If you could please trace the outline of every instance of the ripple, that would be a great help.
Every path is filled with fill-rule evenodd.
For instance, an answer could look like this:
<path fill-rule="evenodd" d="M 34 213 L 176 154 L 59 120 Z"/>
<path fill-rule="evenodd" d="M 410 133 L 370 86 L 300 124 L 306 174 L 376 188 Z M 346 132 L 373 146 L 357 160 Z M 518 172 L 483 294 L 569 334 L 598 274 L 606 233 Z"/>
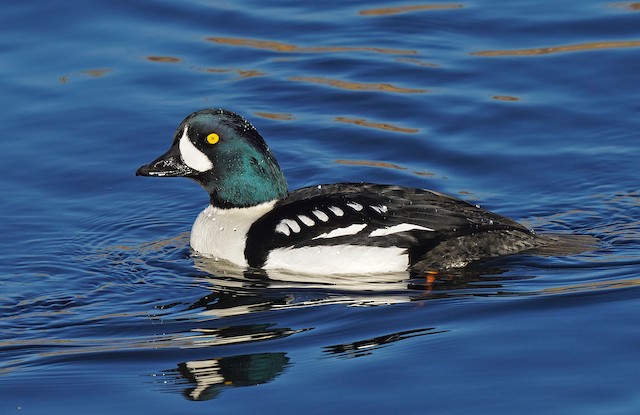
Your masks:
<path fill-rule="evenodd" d="M 381 161 L 361 160 L 351 160 L 339 159 L 334 161 L 337 164 L 356 166 L 365 166 L 374 167 L 389 168 L 399 170 L 407 170 L 407 168 L 393 163 L 385 162 Z"/>
<path fill-rule="evenodd" d="M 361 10 L 358 13 L 365 16 L 373 16 L 392 15 L 411 12 L 424 11 L 445 10 L 460 9 L 466 6 L 462 4 L 422 4 L 420 5 L 412 5 L 393 7 L 370 9 Z"/>
<path fill-rule="evenodd" d="M 633 279 L 621 279 L 613 280 L 593 281 L 576 284 L 557 287 L 546 288 L 541 290 L 539 294 L 579 293 L 586 292 L 596 292 L 621 289 L 623 288 L 636 287 L 640 287 L 640 278 L 635 278 Z"/>
<path fill-rule="evenodd" d="M 374 122 L 359 118 L 335 117 L 333 121 L 344 123 L 352 124 L 364 127 L 373 128 L 394 132 L 407 133 L 413 134 L 418 132 L 419 130 L 415 128 L 409 128 L 397 126 L 389 123 Z"/>
<path fill-rule="evenodd" d="M 114 71 L 110 68 L 97 68 L 95 69 L 89 69 L 81 71 L 77 74 L 67 74 L 59 77 L 58 80 L 60 83 L 65 84 L 69 82 L 73 78 L 77 76 L 86 76 L 94 78 L 101 78 Z"/>
<path fill-rule="evenodd" d="M 326 85 L 341 89 L 357 91 L 378 91 L 396 93 L 409 94 L 426 93 L 431 91 L 425 89 L 407 88 L 395 86 L 387 83 L 364 83 L 340 80 L 321 77 L 299 77 L 290 77 L 289 80 Z"/>
<path fill-rule="evenodd" d="M 446 333 L 450 330 L 437 330 L 433 327 L 429 327 L 397 332 L 383 335 L 372 338 L 360 340 L 354 342 L 332 345 L 323 347 L 324 353 L 330 357 L 345 358 L 355 358 L 369 355 L 373 353 L 377 350 L 388 346 L 396 342 L 421 336 Z"/>
<path fill-rule="evenodd" d="M 425 67 L 434 68 L 439 67 L 439 65 L 434 63 L 429 62 L 418 59 L 410 58 L 395 58 L 394 60 L 398 62 L 407 63 L 418 66 Z"/>
<path fill-rule="evenodd" d="M 233 73 L 237 75 L 237 79 L 253 78 L 267 75 L 265 72 L 256 70 L 247 70 L 235 68 L 212 68 L 207 67 L 199 69 L 205 72 L 210 73 L 222 74 Z"/>
<path fill-rule="evenodd" d="M 640 41 L 605 41 L 584 43 L 578 44 L 549 47 L 523 49 L 501 50 L 489 50 L 473 52 L 470 55 L 479 56 L 491 57 L 508 56 L 533 56 L 557 53 L 576 52 L 597 50 L 606 49 L 631 48 L 640 47 Z"/>
<path fill-rule="evenodd" d="M 381 161 L 365 160 L 353 160 L 339 159 L 334 161 L 337 164 L 353 166 L 362 166 L 384 168 L 399 170 L 409 170 L 409 168 L 396 164 L 388 162 Z M 411 173 L 420 176 L 428 177 L 432 177 L 437 176 L 435 173 L 427 171 L 411 171 Z"/>
<path fill-rule="evenodd" d="M 325 46 L 303 47 L 292 44 L 269 40 L 252 39 L 242 38 L 218 37 L 206 37 L 205 40 L 210 42 L 227 45 L 247 47 L 286 53 L 330 53 L 353 52 L 366 52 L 382 54 L 403 55 L 413 55 L 419 53 L 414 50 L 404 50 L 375 47 Z"/>
<path fill-rule="evenodd" d="M 89 76 L 98 78 L 103 76 L 113 71 L 113 69 L 107 68 L 103 68 L 99 69 L 91 69 L 82 71 L 82 73 Z"/>
<path fill-rule="evenodd" d="M 512 96 L 502 95 L 496 95 L 491 97 L 492 99 L 502 101 L 506 101 L 511 102 L 520 101 L 520 98 Z"/>
<path fill-rule="evenodd" d="M 152 62 L 169 63 L 178 63 L 182 62 L 182 59 L 176 57 L 166 56 L 147 56 L 146 58 L 147 60 Z"/>
<path fill-rule="evenodd" d="M 287 113 L 278 113 L 258 112 L 254 112 L 255 115 L 264 118 L 274 120 L 285 121 L 289 121 L 294 120 L 294 118 L 293 114 Z"/>

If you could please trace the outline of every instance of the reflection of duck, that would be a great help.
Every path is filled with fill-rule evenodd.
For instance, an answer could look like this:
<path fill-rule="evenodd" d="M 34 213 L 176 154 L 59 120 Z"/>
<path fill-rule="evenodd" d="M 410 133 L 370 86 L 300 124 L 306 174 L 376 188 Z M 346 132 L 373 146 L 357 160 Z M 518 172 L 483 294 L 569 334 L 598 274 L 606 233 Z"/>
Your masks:
<path fill-rule="evenodd" d="M 433 328 L 424 328 L 422 329 L 416 329 L 398 332 L 375 337 L 370 339 L 360 340 L 353 342 L 330 346 L 326 346 L 325 350 L 328 354 L 340 357 L 359 357 L 369 355 L 375 350 L 388 344 L 418 336 L 443 333 L 449 330 L 436 330 Z"/>
<path fill-rule="evenodd" d="M 174 384 L 182 385 L 186 383 L 193 385 L 185 388 L 182 392 L 186 398 L 192 400 L 207 400 L 215 398 L 225 388 L 256 385 L 270 382 L 283 372 L 289 362 L 289 358 L 283 353 L 256 353 L 258 354 L 241 355 L 205 360 L 191 361 L 180 363 L 176 369 L 164 373 L 163 380 L 167 384 L 167 376 L 173 376 L 175 380 Z"/>
<path fill-rule="evenodd" d="M 188 341 L 189 347 L 198 347 L 202 348 L 217 347 L 227 345 L 269 340 L 286 337 L 307 330 L 305 329 L 294 330 L 289 328 L 279 328 L 272 324 L 254 324 L 250 325 L 238 325 L 226 327 L 207 328 L 201 327 L 192 329 L 188 334 L 183 336 L 175 335 L 174 341 L 181 339 L 184 341 Z"/>
<path fill-rule="evenodd" d="M 265 277 L 256 282 L 255 275 L 243 274 L 232 277 L 228 275 L 220 276 L 215 267 L 206 269 L 211 275 L 203 279 L 204 283 L 211 284 L 212 293 L 201 298 L 188 308 L 200 309 L 199 314 L 218 318 L 235 316 L 271 310 L 313 307 L 334 304 L 357 306 L 366 306 L 385 305 L 408 302 L 420 295 L 420 291 L 407 291 L 407 281 L 385 283 L 353 284 L 347 280 L 347 286 L 341 285 L 341 280 L 332 281 L 328 278 L 323 278 L 323 283 L 306 283 L 296 279 L 288 280 L 274 280 Z M 212 265 L 220 263 L 212 261 Z"/>
<path fill-rule="evenodd" d="M 259 270 L 243 271 L 227 263 L 199 257 L 194 262 L 196 267 L 207 274 L 200 277 L 202 284 L 210 285 L 211 293 L 194 302 L 189 309 L 200 309 L 199 314 L 217 317 L 228 317 L 272 310 L 322 306 L 336 304 L 351 306 L 380 306 L 404 303 L 413 301 L 478 295 L 485 296 L 512 295 L 504 285 L 505 281 L 513 281 L 534 278 L 530 276 L 516 275 L 500 275 L 505 271 L 485 266 L 481 269 L 472 269 L 468 268 L 430 274 L 426 276 L 417 274 L 412 277 L 404 273 L 373 274 L 363 278 L 339 275 L 317 275 L 311 280 L 306 276 L 288 272 L 270 271 L 268 274 Z"/>
<path fill-rule="evenodd" d="M 179 176 L 192 178 L 208 191 L 211 204 L 197 218 L 192 229 L 191 244 L 194 250 L 206 256 L 225 259 L 242 267 L 291 270 L 296 272 L 324 274 L 349 273 L 377 273 L 403 271 L 409 268 L 422 270 L 462 267 L 473 261 L 520 252 L 552 243 L 552 239 L 537 235 L 516 222 L 463 201 L 431 191 L 383 185 L 359 183 L 346 183 L 315 186 L 288 192 L 286 180 L 276 160 L 257 130 L 242 117 L 230 111 L 205 109 L 191 114 L 178 127 L 171 148 L 156 160 L 138 169 L 137 175 L 162 177 Z"/>

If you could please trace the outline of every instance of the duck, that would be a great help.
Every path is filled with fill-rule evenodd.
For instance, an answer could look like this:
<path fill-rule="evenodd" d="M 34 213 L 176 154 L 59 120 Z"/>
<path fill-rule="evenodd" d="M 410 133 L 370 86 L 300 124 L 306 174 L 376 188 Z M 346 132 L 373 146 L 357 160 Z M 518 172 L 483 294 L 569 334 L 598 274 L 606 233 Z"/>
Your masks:
<path fill-rule="evenodd" d="M 482 260 L 525 252 L 548 244 L 550 240 L 515 221 L 460 199 L 430 190 L 393 185 L 358 182 L 321 184 L 290 191 L 284 174 L 268 145 L 254 126 L 242 116 L 226 109 L 203 109 L 190 114 L 179 124 L 168 151 L 136 171 L 137 176 L 162 177 L 186 177 L 198 183 L 209 194 L 209 204 L 196 218 L 190 234 L 190 245 L 195 255 L 229 262 L 244 269 L 275 270 L 307 274 L 365 274 L 407 271 L 414 272 L 433 272 L 464 267 Z"/>

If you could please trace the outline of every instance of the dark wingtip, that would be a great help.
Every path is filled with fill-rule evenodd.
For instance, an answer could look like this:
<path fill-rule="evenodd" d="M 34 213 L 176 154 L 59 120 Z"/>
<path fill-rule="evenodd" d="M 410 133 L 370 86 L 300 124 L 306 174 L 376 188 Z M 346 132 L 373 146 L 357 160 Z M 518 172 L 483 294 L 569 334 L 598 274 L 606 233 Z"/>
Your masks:
<path fill-rule="evenodd" d="M 600 245 L 600 241 L 596 236 L 581 234 L 566 234 L 553 233 L 549 234 L 539 234 L 538 239 L 543 242 L 540 246 L 533 248 L 530 252 L 537 255 L 548 256 L 569 256 L 597 250 Z"/>

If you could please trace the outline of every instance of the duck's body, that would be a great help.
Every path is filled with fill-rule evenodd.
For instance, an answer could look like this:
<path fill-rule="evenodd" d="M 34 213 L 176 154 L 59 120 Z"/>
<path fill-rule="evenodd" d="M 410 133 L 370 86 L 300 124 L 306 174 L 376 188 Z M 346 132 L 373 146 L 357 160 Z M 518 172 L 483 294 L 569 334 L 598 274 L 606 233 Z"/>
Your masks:
<path fill-rule="evenodd" d="M 531 231 L 514 221 L 455 198 L 427 190 L 363 183 L 345 183 L 315 186 L 288 192 L 286 182 L 277 162 L 259 134 L 244 118 L 225 110 L 201 110 L 187 117 L 179 127 L 170 150 L 155 161 L 139 169 L 136 174 L 151 176 L 181 176 L 193 178 L 209 192 L 211 204 L 196 218 L 191 235 L 191 247 L 200 254 L 229 261 L 239 266 L 268 269 L 283 269 L 297 272 L 330 274 L 339 273 L 374 273 L 400 271 L 408 269 L 441 269 L 464 266 L 475 260 L 516 253 L 539 246 L 542 240 Z"/>
<path fill-rule="evenodd" d="M 520 239 L 532 242 L 536 239 L 530 231 L 513 221 L 483 210 L 460 200 L 426 190 L 362 183 L 342 183 L 305 188 L 294 191 L 288 197 L 277 202 L 270 211 L 255 221 L 248 232 L 244 255 L 249 266 L 268 269 L 279 268 L 317 273 L 358 273 L 365 269 L 369 272 L 401 271 L 419 263 L 433 269 L 463 266 L 486 255 L 483 251 L 492 256 L 520 251 L 522 247 L 512 248 L 513 242 L 506 232 L 515 232 Z M 487 237 L 474 252 L 459 249 L 445 256 L 434 257 L 428 254 L 437 246 L 479 232 Z M 500 235 L 510 241 L 500 243 Z"/>

